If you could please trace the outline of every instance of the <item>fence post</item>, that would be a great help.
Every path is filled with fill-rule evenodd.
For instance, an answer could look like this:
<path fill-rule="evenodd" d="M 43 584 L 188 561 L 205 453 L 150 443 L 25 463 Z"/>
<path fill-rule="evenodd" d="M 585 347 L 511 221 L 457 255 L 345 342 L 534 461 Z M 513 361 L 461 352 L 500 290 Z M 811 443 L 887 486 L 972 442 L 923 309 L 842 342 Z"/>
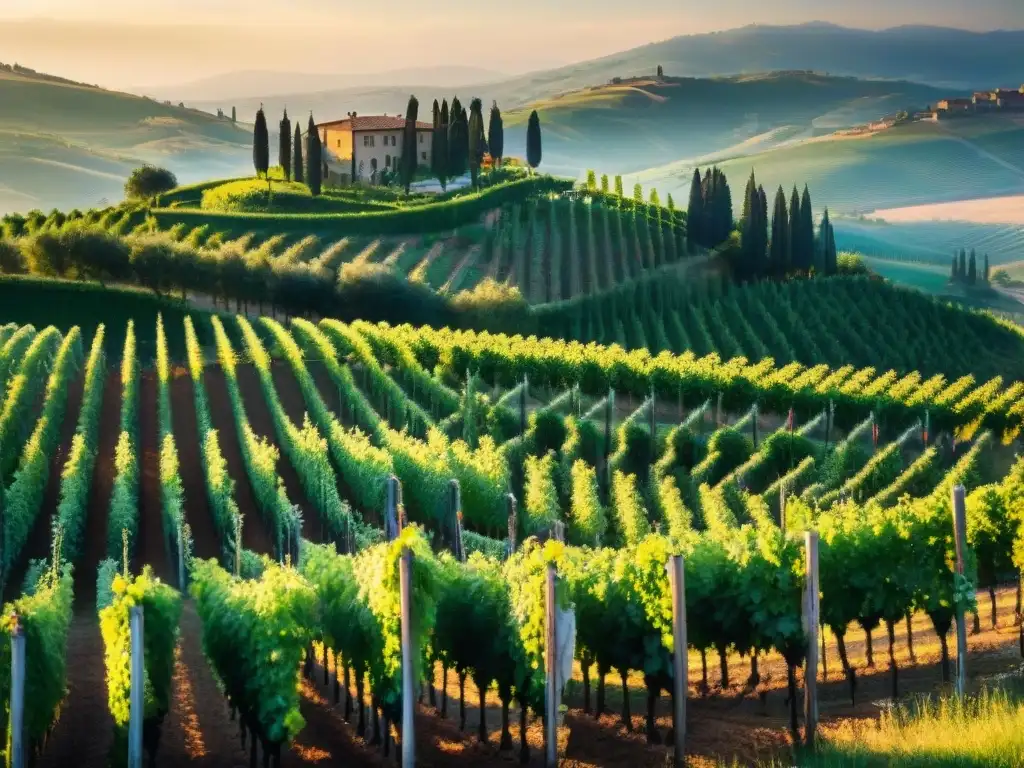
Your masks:
<path fill-rule="evenodd" d="M 780 482 L 779 501 L 779 525 L 784 535 L 786 531 L 786 485 L 785 481 Z"/>
<path fill-rule="evenodd" d="M 11 768 L 24 768 L 25 764 L 24 729 L 24 702 L 25 684 L 26 642 L 24 631 L 15 617 L 16 623 L 12 633 L 11 642 L 11 681 L 10 704 L 11 752 Z"/>
<path fill-rule="evenodd" d="M 965 502 L 965 489 L 963 485 L 956 485 L 952 490 L 956 559 L 956 576 L 963 578 L 964 569 L 966 521 Z M 965 612 L 962 602 L 956 601 L 957 663 L 956 690 L 958 697 L 963 697 L 965 693 L 966 678 L 967 636 L 965 621 Z"/>
<path fill-rule="evenodd" d="M 752 440 L 755 451 L 757 450 L 758 442 L 758 414 L 759 410 L 756 402 L 753 407 L 752 428 Z"/>
<path fill-rule="evenodd" d="M 144 652 L 143 648 L 144 626 L 144 615 L 142 606 L 135 606 L 130 609 L 130 629 L 131 649 L 130 672 L 130 715 L 128 741 L 128 768 L 142 768 L 143 758 L 143 746 L 142 742 L 144 710 Z"/>
<path fill-rule="evenodd" d="M 401 753 L 403 766 L 415 766 L 414 697 L 414 661 L 415 655 L 412 638 L 411 597 L 411 552 L 405 548 L 399 561 L 400 577 L 401 641 L 402 675 L 402 717 L 401 734 L 402 742 Z"/>
<path fill-rule="evenodd" d="M 557 673 L 556 608 L 556 573 L 554 564 L 548 564 L 546 576 L 546 631 L 545 654 L 546 688 L 545 759 L 547 768 L 554 768 L 557 764 L 557 730 L 558 696 L 556 681 Z"/>
<path fill-rule="evenodd" d="M 806 588 L 804 600 L 804 627 L 808 640 L 806 659 L 804 715 L 805 721 L 805 742 L 808 748 L 813 748 L 818 718 L 817 686 L 819 617 L 820 599 L 819 588 L 819 533 L 812 530 L 805 533 L 806 565 Z"/>
<path fill-rule="evenodd" d="M 508 531 L 508 557 L 511 557 L 515 552 L 517 544 L 517 518 L 516 499 L 513 493 L 507 493 L 507 503 Z"/>
<path fill-rule="evenodd" d="M 685 764 L 686 710 L 686 700 L 688 688 L 688 659 L 684 564 L 682 555 L 671 555 L 668 565 L 673 615 L 673 697 L 675 704 L 673 716 L 675 750 L 673 760 L 673 767 L 680 768 Z"/>

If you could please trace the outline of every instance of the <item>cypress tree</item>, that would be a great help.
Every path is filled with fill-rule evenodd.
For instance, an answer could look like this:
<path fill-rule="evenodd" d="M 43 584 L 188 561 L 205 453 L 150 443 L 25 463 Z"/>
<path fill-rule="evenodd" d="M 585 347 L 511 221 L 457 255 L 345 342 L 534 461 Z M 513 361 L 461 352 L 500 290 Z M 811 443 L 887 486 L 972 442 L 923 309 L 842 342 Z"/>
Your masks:
<path fill-rule="evenodd" d="M 969 259 L 967 277 L 967 283 L 972 286 L 976 285 L 977 281 L 977 262 L 975 249 L 972 248 L 970 252 Z"/>
<path fill-rule="evenodd" d="M 801 235 L 801 213 L 799 192 L 794 184 L 790 199 L 789 208 L 789 242 L 790 252 L 789 261 L 792 269 L 804 271 Z"/>
<path fill-rule="evenodd" d="M 436 168 L 436 174 L 443 191 L 446 191 L 447 180 L 451 178 L 449 162 L 450 157 L 449 148 L 449 109 L 447 100 L 443 100 L 440 112 L 439 123 L 439 130 L 437 136 L 436 155 L 437 159 Z"/>
<path fill-rule="evenodd" d="M 538 112 L 532 111 L 528 121 L 527 136 L 527 162 L 532 169 L 536 169 L 541 164 L 542 158 L 542 142 L 540 122 Z"/>
<path fill-rule="evenodd" d="M 966 251 L 961 247 L 959 257 L 959 273 L 961 282 L 966 281 L 967 277 L 967 262 Z"/>
<path fill-rule="evenodd" d="M 292 167 L 294 175 L 294 182 L 303 183 L 305 178 L 302 146 L 301 129 L 299 123 L 296 122 L 294 131 L 293 146 L 293 154 Z"/>
<path fill-rule="evenodd" d="M 802 196 L 800 209 L 801 215 L 800 219 L 801 245 L 803 262 L 801 268 L 809 272 L 814 265 L 814 227 L 813 210 L 808 186 L 805 184 Z"/>
<path fill-rule="evenodd" d="M 624 191 L 622 179 L 621 175 L 615 175 L 615 195 L 621 199 L 624 195 Z"/>
<path fill-rule="evenodd" d="M 449 171 L 452 178 L 463 176 L 468 171 L 468 146 L 469 140 L 467 112 L 455 98 L 452 104 L 448 137 Z"/>
<path fill-rule="evenodd" d="M 744 191 L 743 205 L 740 223 L 740 228 L 741 232 L 745 231 L 747 223 L 751 215 L 753 203 L 757 201 L 755 200 L 756 188 L 756 181 L 753 168 Z"/>
<path fill-rule="evenodd" d="M 269 166 L 269 138 L 266 120 L 262 105 L 257 113 L 254 126 L 253 149 L 253 162 L 257 177 L 266 177 Z"/>
<path fill-rule="evenodd" d="M 503 133 L 503 122 L 499 107 L 495 100 L 490 111 L 487 142 L 495 169 L 501 167 L 503 156 L 503 148 L 504 144 Z"/>
<path fill-rule="evenodd" d="M 231 113 L 231 122 L 236 124 L 237 120 L 237 116 L 236 109 L 233 105 Z"/>
<path fill-rule="evenodd" d="M 990 273 L 989 258 L 987 252 L 984 256 L 984 269 L 983 276 L 984 282 L 987 286 L 990 282 Z"/>
<path fill-rule="evenodd" d="M 951 271 L 950 282 L 955 283 L 959 281 L 958 266 L 958 259 L 956 255 L 952 256 L 952 264 Z"/>
<path fill-rule="evenodd" d="M 716 246 L 728 239 L 733 229 L 733 210 L 731 192 L 726 176 L 721 170 L 716 168 L 714 172 L 716 179 L 714 189 L 715 223 L 716 221 L 715 242 L 709 245 Z"/>
<path fill-rule="evenodd" d="M 828 212 L 826 207 L 824 220 L 827 225 L 826 238 L 825 264 L 826 274 L 830 275 L 834 275 L 838 273 L 837 251 L 835 242 L 834 229 L 828 218 Z"/>
<path fill-rule="evenodd" d="M 691 184 L 687 218 L 688 224 L 687 236 L 690 245 L 701 245 L 704 241 L 702 224 L 704 217 L 704 201 L 702 180 L 699 168 L 695 168 Z"/>
<path fill-rule="evenodd" d="M 641 185 L 638 183 L 634 185 L 633 194 L 633 202 L 639 204 L 643 204 L 643 193 Z"/>
<path fill-rule="evenodd" d="M 438 101 L 435 99 L 432 106 L 432 122 L 431 145 L 431 174 L 440 181 L 442 173 L 441 166 L 441 156 L 439 151 L 440 121 L 440 107 Z"/>
<path fill-rule="evenodd" d="M 482 103 L 479 98 L 475 98 L 471 101 L 470 110 L 470 116 L 468 126 L 468 163 L 471 176 L 472 186 L 476 189 L 479 185 L 479 176 L 480 168 L 486 148 L 482 111 Z"/>
<path fill-rule="evenodd" d="M 780 185 L 775 198 L 772 223 L 771 238 L 769 250 L 769 259 L 771 272 L 776 276 L 783 277 L 789 272 L 790 266 L 789 222 L 787 213 L 785 193 Z"/>
<path fill-rule="evenodd" d="M 402 152 L 399 167 L 400 179 L 406 194 L 409 194 L 409 189 L 416 172 L 418 164 L 417 143 L 417 132 L 416 125 L 418 117 L 418 99 L 412 94 L 408 102 L 405 117 L 405 124 L 402 139 Z"/>
<path fill-rule="evenodd" d="M 308 124 L 306 142 L 306 176 L 307 184 L 313 196 L 317 196 L 321 194 L 322 176 L 321 141 L 311 112 Z"/>
<path fill-rule="evenodd" d="M 292 140 L 291 123 L 285 110 L 279 128 L 279 164 L 282 168 L 284 177 L 286 181 L 291 180 L 292 155 L 291 138 Z"/>
<path fill-rule="evenodd" d="M 602 194 L 609 194 L 609 179 L 607 174 L 602 174 L 600 182 L 600 186 Z"/>

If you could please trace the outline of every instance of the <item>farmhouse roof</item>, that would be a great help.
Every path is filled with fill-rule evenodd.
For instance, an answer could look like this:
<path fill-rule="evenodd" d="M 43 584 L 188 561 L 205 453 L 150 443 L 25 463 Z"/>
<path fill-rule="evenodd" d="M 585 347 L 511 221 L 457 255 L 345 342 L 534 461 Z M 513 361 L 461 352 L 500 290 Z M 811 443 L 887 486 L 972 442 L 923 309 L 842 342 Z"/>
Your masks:
<path fill-rule="evenodd" d="M 405 118 L 398 116 L 372 115 L 370 116 L 359 116 L 317 124 L 318 128 L 350 129 L 354 132 L 365 131 L 396 130 L 405 129 Z M 416 126 L 417 130 L 432 130 L 432 124 L 417 120 Z"/>
<path fill-rule="evenodd" d="M 943 99 L 938 103 L 942 104 L 944 103 L 950 106 L 966 106 L 972 103 L 972 99 L 962 98 L 951 98 L 947 99 Z"/>

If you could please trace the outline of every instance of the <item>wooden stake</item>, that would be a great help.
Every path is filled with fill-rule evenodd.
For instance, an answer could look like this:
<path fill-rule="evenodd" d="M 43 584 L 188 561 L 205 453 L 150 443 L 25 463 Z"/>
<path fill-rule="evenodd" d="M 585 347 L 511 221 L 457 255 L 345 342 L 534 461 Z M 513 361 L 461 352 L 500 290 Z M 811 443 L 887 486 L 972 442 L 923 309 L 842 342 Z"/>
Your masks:
<path fill-rule="evenodd" d="M 556 619 L 556 573 L 554 564 L 549 564 L 547 568 L 546 581 L 546 628 L 545 661 L 546 682 L 545 751 L 546 767 L 553 768 L 557 765 L 557 733 L 558 693 L 556 685 L 557 663 Z"/>
<path fill-rule="evenodd" d="M 142 606 L 135 606 L 130 609 L 131 658 L 130 663 L 130 715 L 128 741 L 128 768 L 142 768 L 143 755 L 144 683 L 144 615 Z"/>
<path fill-rule="evenodd" d="M 674 738 L 674 746 L 673 767 L 680 768 L 685 764 L 686 710 L 686 699 L 688 688 L 688 663 L 687 630 L 685 603 L 685 582 L 683 558 L 679 555 L 672 555 L 669 560 L 668 567 L 672 603 L 673 619 L 673 699 L 675 703 L 673 716 Z"/>
<path fill-rule="evenodd" d="M 954 526 L 956 557 L 956 574 L 962 577 L 964 573 L 964 561 L 966 546 L 965 538 L 966 530 L 965 489 L 963 485 L 957 485 L 952 490 L 952 498 L 954 517 Z M 956 688 L 957 696 L 962 698 L 965 692 L 966 680 L 967 633 L 964 610 L 961 603 L 957 603 L 956 612 L 957 654 L 957 667 Z"/>
<path fill-rule="evenodd" d="M 402 651 L 402 692 L 401 754 L 403 766 L 415 767 L 414 707 L 414 653 L 412 637 L 411 596 L 411 553 L 405 549 L 399 562 L 400 574 L 401 639 Z"/>
<path fill-rule="evenodd" d="M 10 698 L 11 764 L 12 768 L 25 768 L 24 728 L 25 667 L 26 663 L 26 640 L 23 630 L 15 615 L 15 624 L 11 637 L 11 685 Z"/>
<path fill-rule="evenodd" d="M 507 502 L 508 536 L 508 550 L 507 557 L 511 557 L 515 552 L 517 544 L 517 518 L 516 499 L 513 493 L 508 493 L 506 498 Z"/>
<path fill-rule="evenodd" d="M 452 535 L 452 552 L 457 560 L 462 561 L 466 560 L 462 538 L 462 521 L 461 494 L 459 481 L 454 478 L 450 480 L 449 487 L 450 520 Z"/>
<path fill-rule="evenodd" d="M 819 617 L 819 575 L 818 548 L 819 540 L 817 531 L 807 531 L 805 540 L 806 560 L 806 588 L 804 602 L 804 628 L 808 639 L 804 688 L 805 692 L 804 712 L 805 722 L 805 742 L 808 748 L 813 748 L 818 718 L 817 683 L 818 665 L 818 634 L 820 630 Z"/>

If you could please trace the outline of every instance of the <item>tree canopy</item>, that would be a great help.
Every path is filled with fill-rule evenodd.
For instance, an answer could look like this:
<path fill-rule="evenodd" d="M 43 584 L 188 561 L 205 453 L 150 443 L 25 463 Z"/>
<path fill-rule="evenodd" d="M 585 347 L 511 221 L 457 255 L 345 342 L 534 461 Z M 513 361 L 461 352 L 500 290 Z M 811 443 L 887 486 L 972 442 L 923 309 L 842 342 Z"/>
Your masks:
<path fill-rule="evenodd" d="M 132 171 L 125 185 L 125 196 L 130 199 L 141 199 L 150 198 L 173 189 L 178 186 L 177 180 L 174 174 L 166 169 L 149 165 L 145 165 Z"/>

